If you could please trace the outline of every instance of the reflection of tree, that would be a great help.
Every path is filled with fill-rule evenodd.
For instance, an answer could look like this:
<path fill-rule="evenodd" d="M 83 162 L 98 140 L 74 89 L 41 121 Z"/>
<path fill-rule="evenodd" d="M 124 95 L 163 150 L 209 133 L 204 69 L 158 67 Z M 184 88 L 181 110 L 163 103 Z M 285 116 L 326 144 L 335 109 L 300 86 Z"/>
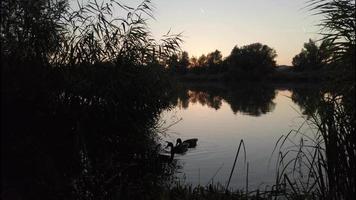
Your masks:
<path fill-rule="evenodd" d="M 194 103 L 200 103 L 201 105 L 205 105 L 216 110 L 220 109 L 223 100 L 230 104 L 231 108 L 234 113 L 241 112 L 245 114 L 256 116 L 267 113 L 274 109 L 275 105 L 276 104 L 272 101 L 275 96 L 275 92 L 274 88 L 265 86 L 258 85 L 254 85 L 250 86 L 233 86 L 229 87 L 221 86 L 220 87 L 214 86 L 208 86 L 190 85 L 185 88 L 182 88 L 179 96 L 180 102 L 184 102 L 185 108 L 189 107 L 189 102 Z"/>
<path fill-rule="evenodd" d="M 202 105 L 207 105 L 207 106 L 215 109 L 216 110 L 220 109 L 220 108 L 222 104 L 222 98 L 218 96 L 214 96 L 209 94 L 209 93 L 197 91 L 190 91 L 190 90 L 188 91 L 189 101 L 193 103 L 199 102 Z"/>
<path fill-rule="evenodd" d="M 240 112 L 251 115 L 256 116 L 272 111 L 275 107 L 275 103 L 272 101 L 275 97 L 275 89 L 272 87 L 263 86 L 259 85 L 254 85 L 252 86 L 239 88 L 234 90 L 231 90 L 225 100 L 230 104 L 231 108 L 234 113 Z"/>
<path fill-rule="evenodd" d="M 320 103 L 322 96 L 322 92 L 321 94 L 320 89 L 310 88 L 294 88 L 293 90 L 292 97 L 292 101 L 299 105 L 301 110 L 302 110 L 302 114 L 309 116 L 314 115 L 317 110 L 318 106 Z"/>

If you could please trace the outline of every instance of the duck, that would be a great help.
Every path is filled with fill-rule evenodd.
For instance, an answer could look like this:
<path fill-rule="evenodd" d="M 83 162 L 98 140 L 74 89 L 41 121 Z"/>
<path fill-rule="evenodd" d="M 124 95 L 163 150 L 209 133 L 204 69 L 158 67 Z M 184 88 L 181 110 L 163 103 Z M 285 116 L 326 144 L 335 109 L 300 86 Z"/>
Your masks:
<path fill-rule="evenodd" d="M 170 147 L 171 149 L 170 151 L 174 153 L 181 154 L 185 153 L 188 149 L 189 145 L 188 143 L 182 143 L 175 146 L 174 146 L 172 142 L 167 142 L 167 146 L 165 147 Z"/>
<path fill-rule="evenodd" d="M 188 148 L 192 148 L 196 147 L 198 139 L 196 138 L 189 139 L 182 142 L 182 141 L 179 137 L 176 142 L 176 145 L 180 145 L 185 143 L 188 144 Z"/>

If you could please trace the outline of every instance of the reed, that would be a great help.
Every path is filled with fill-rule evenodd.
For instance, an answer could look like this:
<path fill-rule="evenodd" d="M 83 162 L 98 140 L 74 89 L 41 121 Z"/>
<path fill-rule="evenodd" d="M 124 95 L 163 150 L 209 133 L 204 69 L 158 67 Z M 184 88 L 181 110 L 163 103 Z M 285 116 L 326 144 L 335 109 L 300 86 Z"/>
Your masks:
<path fill-rule="evenodd" d="M 230 174 L 228 181 L 225 188 L 225 191 L 228 192 L 229 185 L 234 171 L 237 161 L 237 157 L 238 158 L 241 146 L 243 147 L 244 153 L 244 164 L 246 161 L 246 152 L 245 145 L 243 140 L 240 140 L 234 161 Z"/>
<path fill-rule="evenodd" d="M 355 185 L 356 179 L 354 175 L 356 167 L 355 160 L 356 162 L 355 125 L 355 117 L 354 102 L 352 94 L 334 95 L 327 93 L 320 100 L 316 111 L 307 119 L 298 130 L 292 131 L 278 140 L 279 149 L 277 167 L 277 174 L 276 185 L 286 185 L 286 196 L 316 197 L 320 199 L 351 199 L 356 192 Z M 302 126 L 315 131 L 314 133 L 307 133 L 301 130 Z M 300 136 L 299 143 L 292 139 L 292 135 L 296 135 Z"/>
<path fill-rule="evenodd" d="M 313 105 L 304 105 L 310 118 L 307 118 L 305 122 L 309 128 L 316 131 L 313 135 L 307 134 L 299 129 L 282 136 L 277 142 L 280 146 L 278 156 L 276 186 L 283 182 L 290 191 L 286 195 L 303 196 L 304 198 L 335 199 L 352 199 L 356 192 L 355 183 L 356 159 L 355 114 L 355 81 L 354 77 L 355 65 L 355 23 L 356 19 L 355 14 L 355 1 L 345 0 L 310 0 L 306 6 L 315 14 L 323 17 L 319 25 L 321 28 L 322 40 L 327 41 L 334 56 L 330 59 L 331 65 L 337 68 L 330 85 L 330 92 L 325 92 L 319 95 Z M 290 138 L 292 132 L 302 137 L 299 142 L 292 141 Z M 283 150 L 281 150 L 288 140 L 291 145 Z M 303 177 L 303 173 L 308 174 Z M 286 172 L 290 169 L 290 173 Z M 295 175 L 299 172 L 299 176 Z"/>

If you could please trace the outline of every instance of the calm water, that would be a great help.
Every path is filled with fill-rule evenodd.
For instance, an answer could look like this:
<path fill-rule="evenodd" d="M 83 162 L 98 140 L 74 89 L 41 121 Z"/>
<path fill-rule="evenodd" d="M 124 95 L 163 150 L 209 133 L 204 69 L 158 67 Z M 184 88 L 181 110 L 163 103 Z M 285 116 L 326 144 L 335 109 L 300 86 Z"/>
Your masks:
<path fill-rule="evenodd" d="M 277 140 L 282 134 L 286 134 L 293 129 L 298 129 L 304 120 L 301 109 L 292 99 L 292 92 L 288 90 L 278 89 L 261 86 L 249 88 L 237 89 L 227 89 L 223 87 L 211 89 L 203 88 L 187 88 L 177 99 L 176 107 L 163 113 L 162 118 L 168 125 L 180 120 L 177 124 L 170 127 L 164 140 L 174 141 L 178 138 L 186 139 L 193 138 L 199 138 L 198 147 L 189 150 L 185 155 L 176 155 L 178 161 L 182 166 L 177 175 L 181 180 L 194 185 L 205 185 L 211 181 L 226 184 L 229 176 L 240 140 L 244 140 L 246 148 L 246 162 L 249 162 L 249 188 L 262 188 L 268 185 L 272 185 L 275 180 L 276 164 L 275 157 L 270 158 Z M 243 154 L 240 154 L 230 185 L 235 188 L 245 188 L 247 167 L 244 163 Z"/>

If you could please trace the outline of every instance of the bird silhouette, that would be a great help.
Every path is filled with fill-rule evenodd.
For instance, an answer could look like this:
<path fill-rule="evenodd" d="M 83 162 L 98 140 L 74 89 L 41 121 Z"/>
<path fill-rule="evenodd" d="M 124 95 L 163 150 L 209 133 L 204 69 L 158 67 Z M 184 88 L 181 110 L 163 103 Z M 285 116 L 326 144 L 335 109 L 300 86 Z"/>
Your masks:
<path fill-rule="evenodd" d="M 188 150 L 189 144 L 187 143 L 182 143 L 175 146 L 174 147 L 173 143 L 169 142 L 167 142 L 167 147 L 170 147 L 171 148 L 171 152 L 179 154 L 183 154 L 184 153 Z"/>
<path fill-rule="evenodd" d="M 196 138 L 189 139 L 182 142 L 182 141 L 179 137 L 176 142 L 176 147 L 177 145 L 188 144 L 188 148 L 192 148 L 196 147 L 198 139 Z"/>

